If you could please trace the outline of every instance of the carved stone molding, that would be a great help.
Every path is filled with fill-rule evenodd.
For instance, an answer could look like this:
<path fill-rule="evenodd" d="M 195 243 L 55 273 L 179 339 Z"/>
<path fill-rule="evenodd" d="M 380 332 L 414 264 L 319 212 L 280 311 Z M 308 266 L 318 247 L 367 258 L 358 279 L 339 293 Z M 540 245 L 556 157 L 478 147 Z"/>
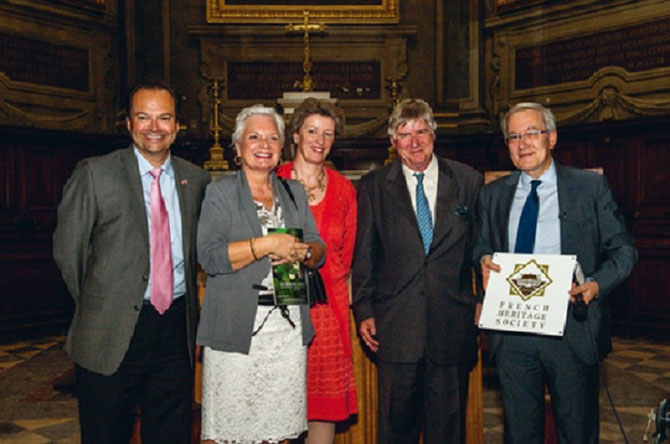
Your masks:
<path fill-rule="evenodd" d="M 480 0 L 436 0 L 436 94 L 436 107 L 435 118 L 440 129 L 460 129 L 464 127 L 488 125 L 489 121 L 485 110 L 481 91 L 482 67 L 482 39 L 479 21 Z"/>
<path fill-rule="evenodd" d="M 203 80 L 198 96 L 201 106 L 201 122 L 207 122 L 211 99 L 206 92 L 207 79 L 222 78 L 224 87 L 221 98 L 221 122 L 225 134 L 230 134 L 236 116 L 240 109 L 255 103 L 273 105 L 282 92 L 296 90 L 293 81 L 302 79 L 303 42 L 301 36 L 288 35 L 282 26 L 199 26 L 188 29 L 200 41 L 200 74 Z M 379 26 L 358 27 L 333 25 L 328 27 L 326 32 L 310 38 L 313 75 L 317 83 L 315 90 L 326 90 L 339 99 L 338 104 L 345 112 L 349 129 L 346 136 L 378 132 L 388 115 L 391 95 L 387 85 L 389 79 L 402 79 L 407 72 L 407 40 L 417 32 L 414 26 L 401 26 L 390 28 Z M 284 82 L 286 88 L 270 87 L 278 82 Z M 286 78 L 289 71 L 296 78 L 287 83 Z M 322 70 L 321 85 L 319 75 L 320 65 Z"/>
<path fill-rule="evenodd" d="M 112 45 L 110 34 L 101 30 L 87 29 L 52 22 L 45 18 L 30 18 L 8 14 L 0 24 L 0 38 L 3 42 L 0 54 L 0 124 L 66 130 L 88 133 L 114 133 L 115 113 L 115 102 L 118 89 L 118 75 L 114 69 L 116 57 Z"/>
<path fill-rule="evenodd" d="M 670 102 L 666 99 L 670 80 L 670 10 L 665 2 L 656 0 L 643 0 L 634 2 L 593 5 L 583 10 L 575 7 L 571 15 L 562 14 L 557 20 L 515 21 L 510 18 L 489 23 L 493 32 L 487 64 L 492 115 L 501 115 L 510 105 L 524 101 L 534 101 L 550 106 L 560 123 L 594 122 L 608 120 L 620 120 L 644 116 L 670 114 Z"/>

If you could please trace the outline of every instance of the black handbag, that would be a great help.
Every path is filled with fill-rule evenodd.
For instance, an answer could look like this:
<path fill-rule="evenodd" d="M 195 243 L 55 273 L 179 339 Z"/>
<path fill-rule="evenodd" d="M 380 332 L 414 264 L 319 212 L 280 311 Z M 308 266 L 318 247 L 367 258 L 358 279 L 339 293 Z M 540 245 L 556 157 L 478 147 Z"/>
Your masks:
<path fill-rule="evenodd" d="M 320 273 L 318 269 L 306 267 L 303 266 L 306 278 L 307 290 L 309 304 L 311 308 L 317 304 L 327 304 L 327 296 L 324 284 Z"/>
<path fill-rule="evenodd" d="M 327 304 L 327 296 L 324 283 L 320 273 L 318 269 L 307 267 L 303 264 L 301 266 L 305 275 L 309 305 L 312 307 L 317 304 Z M 294 205 L 297 207 L 294 196 L 287 182 L 282 178 L 278 178 L 281 184 L 282 184 Z"/>

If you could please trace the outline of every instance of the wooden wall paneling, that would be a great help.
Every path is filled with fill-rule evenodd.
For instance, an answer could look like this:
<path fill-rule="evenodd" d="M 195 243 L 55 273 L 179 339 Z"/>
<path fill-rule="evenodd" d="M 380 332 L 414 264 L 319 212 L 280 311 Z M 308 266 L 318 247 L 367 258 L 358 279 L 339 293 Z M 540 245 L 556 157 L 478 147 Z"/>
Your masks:
<path fill-rule="evenodd" d="M 0 146 L 0 277 L 0 333 L 53 326 L 63 329 L 70 321 L 73 304 L 52 257 L 52 236 L 56 221 L 56 210 L 62 194 L 62 188 L 79 159 L 108 151 L 114 147 L 124 145 L 120 138 L 104 136 L 87 136 L 57 131 L 49 131 L 10 127 L 0 127 L 3 135 Z"/>
<path fill-rule="evenodd" d="M 615 134 L 606 134 L 595 138 L 593 145 L 593 158 L 589 166 L 601 167 L 611 186 L 614 195 L 617 202 L 622 209 L 631 215 L 635 207 L 636 196 L 635 191 L 638 185 L 635 169 L 635 142 L 633 138 Z M 627 219 L 628 228 L 632 230 L 631 219 Z"/>
<path fill-rule="evenodd" d="M 67 325 L 72 315 L 73 303 L 62 281 L 60 274 L 51 258 L 51 242 L 38 242 L 26 243 L 14 242 L 4 244 L 0 256 L 0 273 L 3 277 L 0 284 L 0 332 L 4 333 L 8 331 L 53 325 Z"/>
<path fill-rule="evenodd" d="M 629 280 L 629 286 L 633 288 L 634 295 L 629 302 L 629 312 L 626 325 L 631 333 L 636 335 L 655 332 L 667 332 L 667 327 L 670 323 L 670 299 L 667 294 L 670 287 L 670 237 L 662 240 L 650 238 L 638 239 L 637 244 L 639 255 L 639 261 Z"/>
<path fill-rule="evenodd" d="M 559 128 L 558 133 L 558 141 L 556 146 L 553 151 L 553 157 L 559 164 L 568 165 L 579 167 L 583 167 L 587 166 L 585 160 L 591 147 L 590 143 L 586 141 L 575 141 L 565 137 Z"/>
<path fill-rule="evenodd" d="M 21 180 L 20 198 L 22 215 L 37 224 L 49 223 L 53 225 L 55 213 L 60 193 L 57 189 L 60 184 L 55 181 L 61 175 L 55 172 L 59 169 L 57 152 L 50 147 L 43 147 L 36 146 L 21 150 L 18 159 L 18 169 Z"/>
<path fill-rule="evenodd" d="M 2 144 L 0 146 L 0 227 L 6 226 L 9 222 L 9 217 L 13 202 L 13 197 L 14 193 L 12 192 L 14 180 L 14 172 L 12 151 L 9 146 Z"/>
<path fill-rule="evenodd" d="M 472 167 L 481 172 L 489 171 L 496 168 L 501 163 L 501 156 L 509 162 L 509 157 L 505 146 L 496 144 L 496 139 L 489 134 L 484 134 L 465 138 L 453 137 L 438 137 L 435 150 L 437 155 L 464 163 Z"/>
<path fill-rule="evenodd" d="M 668 184 L 668 165 L 670 165 L 670 134 L 659 136 L 645 136 L 641 142 L 639 158 L 641 185 L 639 192 L 639 218 L 643 220 L 661 220 L 667 223 L 670 217 L 670 188 Z"/>
<path fill-rule="evenodd" d="M 356 325 L 352 312 L 350 319 L 354 374 L 356 385 L 358 410 L 358 414 L 337 429 L 335 444 L 377 443 L 377 417 L 378 395 L 377 372 L 376 365 L 358 337 Z"/>

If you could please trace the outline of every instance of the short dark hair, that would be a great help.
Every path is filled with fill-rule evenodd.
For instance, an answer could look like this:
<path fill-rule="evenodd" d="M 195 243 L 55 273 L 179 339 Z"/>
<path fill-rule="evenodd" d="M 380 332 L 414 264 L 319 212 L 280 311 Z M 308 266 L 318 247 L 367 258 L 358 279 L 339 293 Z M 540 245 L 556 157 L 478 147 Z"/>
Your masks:
<path fill-rule="evenodd" d="M 179 116 L 180 102 L 179 97 L 171 86 L 165 82 L 158 80 L 147 80 L 136 84 L 136 85 L 131 88 L 127 95 L 126 104 L 126 115 L 130 120 L 131 116 L 131 107 L 134 96 L 138 91 L 143 89 L 150 90 L 163 90 L 168 92 L 174 100 L 175 108 L 175 119 L 179 122 Z"/>

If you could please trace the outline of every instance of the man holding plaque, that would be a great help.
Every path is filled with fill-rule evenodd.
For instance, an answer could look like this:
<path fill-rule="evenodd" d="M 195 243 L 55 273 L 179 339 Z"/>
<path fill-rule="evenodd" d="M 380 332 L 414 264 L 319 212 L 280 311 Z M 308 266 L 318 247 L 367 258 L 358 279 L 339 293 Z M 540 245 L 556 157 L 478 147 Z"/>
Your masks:
<path fill-rule="evenodd" d="M 465 403 L 468 387 L 468 373 L 477 360 L 476 329 L 474 325 L 475 299 L 472 293 L 471 241 L 474 207 L 483 176 L 466 165 L 433 155 L 436 124 L 431 108 L 424 100 L 406 99 L 398 104 L 390 117 L 388 133 L 398 153 L 398 159 L 390 165 L 367 174 L 360 180 L 358 188 L 358 224 L 353 273 L 354 310 L 361 338 L 376 355 L 379 373 L 379 443 L 418 443 L 422 412 L 424 417 L 424 444 L 464 442 Z"/>
<path fill-rule="evenodd" d="M 586 278 L 585 282 L 574 285 L 568 295 L 571 303 L 563 338 L 520 333 L 489 332 L 490 353 L 495 362 L 500 382 L 505 415 L 505 431 L 510 443 L 544 443 L 544 388 L 547 383 L 551 395 L 559 443 L 598 443 L 598 363 L 611 351 L 608 294 L 629 275 L 637 259 L 637 253 L 605 176 L 596 173 L 559 165 L 551 158 L 557 139 L 555 120 L 550 110 L 536 103 L 519 103 L 507 112 L 501 125 L 512 161 L 518 170 L 482 188 L 477 206 L 476 240 L 473 251 L 474 262 L 480 265 L 485 289 L 490 271 L 499 272 L 501 268 L 491 260 L 494 252 L 576 255 Z"/>

